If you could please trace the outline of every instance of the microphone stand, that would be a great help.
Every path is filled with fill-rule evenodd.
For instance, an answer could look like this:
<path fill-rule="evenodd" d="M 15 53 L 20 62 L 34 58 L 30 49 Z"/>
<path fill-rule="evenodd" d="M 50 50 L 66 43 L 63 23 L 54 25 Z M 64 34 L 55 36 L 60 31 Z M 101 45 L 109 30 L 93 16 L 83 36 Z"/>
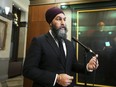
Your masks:
<path fill-rule="evenodd" d="M 85 56 L 84 61 L 84 65 L 86 68 L 87 60 L 87 52 L 85 50 L 85 55 L 84 53 Z M 87 71 L 85 69 L 85 81 L 84 86 L 86 87 L 87 85 Z"/>
<path fill-rule="evenodd" d="M 74 41 L 79 43 L 85 50 L 85 54 L 86 52 L 84 60 L 85 67 L 86 67 L 87 61 L 87 53 L 89 52 L 93 54 L 91 55 L 96 55 L 92 50 L 83 44 L 74 37 L 72 37 L 72 41 L 73 39 Z M 85 69 L 85 82 L 84 87 L 88 86 L 87 85 L 87 71 Z M 93 80 L 93 87 L 94 85 L 95 79 L 96 71 L 94 71 L 94 73 L 93 77 L 94 75 Z"/>

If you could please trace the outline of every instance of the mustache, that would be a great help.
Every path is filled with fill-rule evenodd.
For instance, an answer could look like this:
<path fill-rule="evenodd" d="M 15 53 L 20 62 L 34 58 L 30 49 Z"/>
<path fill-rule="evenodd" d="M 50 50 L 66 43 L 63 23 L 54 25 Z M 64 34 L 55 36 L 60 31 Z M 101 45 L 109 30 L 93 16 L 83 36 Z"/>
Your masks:
<path fill-rule="evenodd" d="M 67 33 L 67 27 L 63 26 L 62 25 L 59 29 L 65 30 Z"/>
<path fill-rule="evenodd" d="M 66 28 L 66 26 L 60 26 L 60 28 Z"/>

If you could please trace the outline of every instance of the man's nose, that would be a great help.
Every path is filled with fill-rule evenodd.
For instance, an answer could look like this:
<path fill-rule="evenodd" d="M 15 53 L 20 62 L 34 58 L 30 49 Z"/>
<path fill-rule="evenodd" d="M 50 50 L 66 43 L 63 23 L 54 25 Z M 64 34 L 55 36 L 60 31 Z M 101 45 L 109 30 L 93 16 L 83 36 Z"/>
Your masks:
<path fill-rule="evenodd" d="M 61 22 L 62 25 L 65 25 L 65 21 L 63 19 Z"/>

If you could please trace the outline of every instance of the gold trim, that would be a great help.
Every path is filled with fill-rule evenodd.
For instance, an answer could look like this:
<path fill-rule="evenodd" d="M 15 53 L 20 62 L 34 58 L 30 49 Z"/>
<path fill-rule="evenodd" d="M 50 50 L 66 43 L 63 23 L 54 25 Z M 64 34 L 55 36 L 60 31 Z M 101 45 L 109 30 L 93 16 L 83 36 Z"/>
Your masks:
<path fill-rule="evenodd" d="M 47 4 L 57 4 L 66 3 L 66 5 L 80 4 L 88 3 L 99 2 L 107 2 L 112 0 L 71 0 L 73 1 L 69 0 L 70 1 L 66 0 L 60 0 L 62 1 L 56 0 L 50 0 L 52 1 L 46 0 L 30 0 L 30 5 L 34 5 Z"/>
<path fill-rule="evenodd" d="M 113 87 L 115 86 L 110 86 L 104 85 L 94 84 L 95 87 Z M 84 85 L 84 83 L 78 82 L 76 83 L 79 85 Z M 93 86 L 93 84 L 87 83 L 87 86 Z"/>
<path fill-rule="evenodd" d="M 116 8 L 107 8 L 103 9 L 98 9 L 94 10 L 96 9 L 92 10 L 81 10 L 77 12 L 87 12 L 100 11 L 107 11 L 112 10 L 116 10 Z"/>

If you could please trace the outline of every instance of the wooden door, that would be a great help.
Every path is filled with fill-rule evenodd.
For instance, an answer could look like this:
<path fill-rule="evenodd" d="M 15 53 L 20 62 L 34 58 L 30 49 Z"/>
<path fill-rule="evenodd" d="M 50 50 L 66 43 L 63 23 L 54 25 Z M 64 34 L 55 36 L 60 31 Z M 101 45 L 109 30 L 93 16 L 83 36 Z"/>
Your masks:
<path fill-rule="evenodd" d="M 38 6 L 40 5 L 32 6 L 30 4 L 29 9 L 29 15 L 28 24 L 27 39 L 27 51 L 28 49 L 30 44 L 33 37 L 35 37 L 39 36 L 48 32 L 49 28 L 49 26 L 45 19 L 45 13 L 47 9 L 51 7 L 56 6 L 56 4 L 52 5 L 42 5 Z M 24 77 L 24 82 L 23 87 L 32 87 L 32 83 L 34 83 L 32 81 Z"/>

